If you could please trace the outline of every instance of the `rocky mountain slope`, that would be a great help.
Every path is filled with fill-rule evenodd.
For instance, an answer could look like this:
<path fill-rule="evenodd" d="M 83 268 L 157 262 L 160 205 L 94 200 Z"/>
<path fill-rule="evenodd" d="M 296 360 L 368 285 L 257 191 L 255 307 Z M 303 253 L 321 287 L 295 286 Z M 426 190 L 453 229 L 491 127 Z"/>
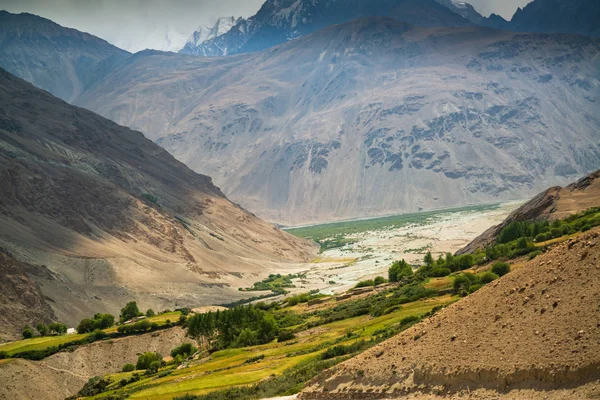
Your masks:
<path fill-rule="evenodd" d="M 519 8 L 511 20 L 508 28 L 513 30 L 535 32 L 551 32 L 580 34 L 589 36 L 600 37 L 600 6 L 596 0 L 535 0 L 525 6 L 523 9 Z"/>
<path fill-rule="evenodd" d="M 565 187 L 553 187 L 539 194 L 513 212 L 500 224 L 490 228 L 464 248 L 456 254 L 467 254 L 483 248 L 496 241 L 497 237 L 504 228 L 512 223 L 521 221 L 562 219 L 593 207 L 600 207 L 600 170 L 599 170 Z"/>
<path fill-rule="evenodd" d="M 315 379 L 301 395 L 300 399 L 380 399 L 401 398 L 422 399 L 455 398 L 488 399 L 571 399 L 596 398 L 600 393 L 600 346 L 600 328 L 598 321 L 600 298 L 600 233 L 597 229 L 574 240 L 560 244 L 516 270 L 391 339 L 327 371 Z"/>
<path fill-rule="evenodd" d="M 244 20 L 241 17 L 237 19 L 233 17 L 222 17 L 217 20 L 213 27 L 201 26 L 195 31 L 193 33 L 179 52 L 178 53 L 205 56 L 211 55 L 204 53 L 200 53 L 205 47 L 202 46 L 204 43 L 229 32 L 234 26 L 238 26 L 238 31 Z M 226 54 L 227 50 L 223 48 L 223 53 Z"/>
<path fill-rule="evenodd" d="M 11 255 L 0 249 L 0 341 L 17 338 L 20 329 L 26 325 L 34 326 L 38 323 L 51 323 L 56 318 L 52 309 L 48 304 L 38 285 L 28 274 L 39 274 L 42 268 L 38 269 L 15 260 Z"/>
<path fill-rule="evenodd" d="M 128 300 L 137 299 L 142 307 L 160 310 L 181 305 L 207 305 L 227 301 L 240 296 L 236 288 L 257 280 L 285 262 L 301 262 L 313 256 L 315 249 L 312 244 L 291 236 L 262 221 L 226 199 L 209 177 L 194 173 L 140 133 L 129 130 L 88 111 L 67 104 L 0 69 L 0 246 L 18 260 L 36 267 L 28 276 L 39 284 L 41 291 L 60 321 L 72 324 L 97 312 L 117 313 Z"/>
<path fill-rule="evenodd" d="M 200 58 L 150 52 L 137 54 L 79 99 L 77 103 L 122 124 L 139 129 L 193 169 L 211 175 L 228 196 L 259 215 L 286 224 L 377 215 L 528 197 L 554 184 L 565 184 L 597 168 L 600 158 L 598 103 L 600 96 L 599 40 L 576 36 L 519 34 L 476 27 L 452 28 L 414 28 L 391 19 L 371 18 L 338 25 L 263 52 L 220 58 Z"/>
<path fill-rule="evenodd" d="M 47 19 L 26 13 L 16 14 L 0 11 L 0 67 L 67 101 L 71 101 L 110 72 L 116 65 L 129 56 L 128 52 L 122 50 L 95 36 L 72 29 L 63 27 Z"/>
<path fill-rule="evenodd" d="M 180 53 L 207 56 L 220 56 L 259 51 L 314 32 L 325 27 L 365 17 L 381 16 L 389 17 L 418 26 L 465 26 L 473 24 L 456 13 L 432 0 L 372 0 L 367 2 L 360 0 L 267 0 L 256 15 L 246 20 L 242 19 L 226 33 L 211 40 L 206 41 L 197 46 L 187 46 Z"/>

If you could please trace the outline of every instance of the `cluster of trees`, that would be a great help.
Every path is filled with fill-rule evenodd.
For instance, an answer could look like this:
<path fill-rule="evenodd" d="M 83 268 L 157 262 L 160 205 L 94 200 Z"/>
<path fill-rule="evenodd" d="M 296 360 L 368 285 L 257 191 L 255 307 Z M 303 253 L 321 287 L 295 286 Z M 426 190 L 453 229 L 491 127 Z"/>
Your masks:
<path fill-rule="evenodd" d="M 365 280 L 360 282 L 354 287 L 356 288 L 371 287 L 375 287 L 384 284 L 388 282 L 388 280 L 383 277 L 379 276 L 373 279 L 367 280 Z"/>
<path fill-rule="evenodd" d="M 454 293 L 464 296 L 474 292 L 483 286 L 510 272 L 510 265 L 504 262 L 496 262 L 489 271 L 483 272 L 478 274 L 466 273 L 458 275 L 454 278 L 453 285 Z"/>
<path fill-rule="evenodd" d="M 144 315 L 139 309 L 136 302 L 134 301 L 127 303 L 127 305 L 121 310 L 120 317 L 120 322 L 122 323 L 132 319 L 140 316 L 144 316 Z"/>
<path fill-rule="evenodd" d="M 58 322 L 54 322 L 47 325 L 43 323 L 38 323 L 36 327 L 39 336 L 60 335 L 65 335 L 68 329 L 67 325 Z M 28 325 L 23 327 L 22 334 L 23 338 L 26 339 L 36 336 L 36 333 L 32 327 Z"/>
<path fill-rule="evenodd" d="M 253 305 L 237 307 L 227 310 L 194 315 L 187 320 L 188 335 L 199 342 L 203 340 L 214 350 L 222 349 L 230 347 L 241 347 L 267 343 L 275 339 L 279 330 L 278 325 L 273 315 Z"/>
<path fill-rule="evenodd" d="M 156 323 L 150 323 L 148 320 L 144 319 L 143 320 L 130 324 L 119 325 L 117 329 L 118 332 L 126 335 L 133 334 L 137 334 L 150 332 L 155 330 L 159 328 L 159 325 Z"/>
<path fill-rule="evenodd" d="M 388 277 L 390 282 L 399 282 L 405 278 L 413 277 L 413 268 L 404 260 L 399 261 L 395 261 L 390 267 L 388 271 Z"/>
<path fill-rule="evenodd" d="M 108 314 L 103 314 L 97 313 L 91 318 L 86 318 L 81 320 L 76 329 L 78 333 L 90 333 L 96 330 L 101 330 L 106 329 L 112 327 L 115 323 L 115 316 Z"/>

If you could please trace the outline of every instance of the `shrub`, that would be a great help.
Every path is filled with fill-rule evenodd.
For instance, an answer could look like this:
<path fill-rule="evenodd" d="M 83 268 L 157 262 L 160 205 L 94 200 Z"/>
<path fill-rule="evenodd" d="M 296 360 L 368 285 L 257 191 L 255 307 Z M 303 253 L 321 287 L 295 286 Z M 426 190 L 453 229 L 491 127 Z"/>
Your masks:
<path fill-rule="evenodd" d="M 357 284 L 356 284 L 355 288 L 359 288 L 370 287 L 374 286 L 375 284 L 373 280 L 364 280 L 366 281 L 362 281 Z"/>
<path fill-rule="evenodd" d="M 398 282 L 404 278 L 412 276 L 413 272 L 412 267 L 404 260 L 400 260 L 402 261 L 397 261 L 393 263 L 390 267 L 388 271 L 389 279 L 390 282 Z"/>
<path fill-rule="evenodd" d="M 131 372 L 135 370 L 135 366 L 133 364 L 129 363 L 127 364 L 125 364 L 122 369 L 122 372 Z"/>
<path fill-rule="evenodd" d="M 477 276 L 478 280 L 479 283 L 483 285 L 490 283 L 499 278 L 500 277 L 496 274 L 488 271 L 489 272 L 484 272 L 480 274 Z"/>
<path fill-rule="evenodd" d="M 180 355 L 184 358 L 188 357 L 194 354 L 197 350 L 196 346 L 195 348 L 191 343 L 184 343 L 179 346 L 175 347 L 170 353 L 171 357 L 175 358 L 176 356 Z"/>
<path fill-rule="evenodd" d="M 34 332 L 32 328 L 30 326 L 26 325 L 23 329 L 22 331 L 22 335 L 24 339 L 28 339 L 33 337 L 34 336 Z"/>
<path fill-rule="evenodd" d="M 477 280 L 473 274 L 465 273 L 459 275 L 454 278 L 453 287 L 455 293 L 463 296 L 469 293 L 469 287 Z"/>
<path fill-rule="evenodd" d="M 145 314 L 147 317 L 151 317 L 155 316 L 155 312 L 151 309 L 148 309 Z"/>
<path fill-rule="evenodd" d="M 137 371 L 138 370 L 144 370 L 148 369 L 151 365 L 152 363 L 157 362 L 158 362 L 159 367 L 163 357 L 159 353 L 153 352 L 146 352 L 139 356 L 136 366 Z"/>
<path fill-rule="evenodd" d="M 77 397 L 85 397 L 94 396 L 104 392 L 107 388 L 110 383 L 110 381 L 99 376 L 96 376 L 89 379 L 82 389 L 78 392 Z"/>
<path fill-rule="evenodd" d="M 280 331 L 279 335 L 277 336 L 277 340 L 278 342 L 282 342 L 294 339 L 297 337 L 290 331 Z"/>
<path fill-rule="evenodd" d="M 500 277 L 505 275 L 510 272 L 510 266 L 508 263 L 502 262 L 497 262 L 495 263 L 494 263 L 491 269 L 491 272 L 499 276 Z"/>
<path fill-rule="evenodd" d="M 538 250 L 531 253 L 530 253 L 528 258 L 529 260 L 533 260 L 535 258 L 539 256 L 544 253 L 540 250 Z"/>
<path fill-rule="evenodd" d="M 408 316 L 404 318 L 400 321 L 400 325 L 402 326 L 411 324 L 420 321 L 420 319 L 418 316 L 412 315 L 413 316 Z"/>
<path fill-rule="evenodd" d="M 92 342 L 104 339 L 108 337 L 108 334 L 102 330 L 96 329 L 89 335 L 88 336 L 88 337 L 90 340 Z"/>
<path fill-rule="evenodd" d="M 384 277 L 379 276 L 375 278 L 373 282 L 374 282 L 374 286 L 378 286 L 382 284 L 384 284 L 388 282 Z"/>
<path fill-rule="evenodd" d="M 9 358 L 9 357 L 8 353 L 4 351 L 0 351 L 0 360 L 2 360 L 8 358 Z"/>
<path fill-rule="evenodd" d="M 437 267 L 436 267 L 431 270 L 431 276 L 434 277 L 443 277 L 447 276 L 451 274 L 451 270 L 449 268 Z"/>

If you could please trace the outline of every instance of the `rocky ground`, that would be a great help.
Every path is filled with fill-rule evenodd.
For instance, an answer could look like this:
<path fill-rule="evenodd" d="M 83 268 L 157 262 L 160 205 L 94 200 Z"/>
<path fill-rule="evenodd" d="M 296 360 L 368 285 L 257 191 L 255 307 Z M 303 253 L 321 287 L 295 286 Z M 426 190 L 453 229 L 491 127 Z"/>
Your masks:
<path fill-rule="evenodd" d="M 301 399 L 376 399 L 397 398 L 434 399 L 448 397 L 538 399 L 595 398 L 599 396 L 600 360 L 600 228 L 570 241 L 560 244 L 511 273 L 390 340 L 326 372 L 314 380 L 301 395 Z"/>

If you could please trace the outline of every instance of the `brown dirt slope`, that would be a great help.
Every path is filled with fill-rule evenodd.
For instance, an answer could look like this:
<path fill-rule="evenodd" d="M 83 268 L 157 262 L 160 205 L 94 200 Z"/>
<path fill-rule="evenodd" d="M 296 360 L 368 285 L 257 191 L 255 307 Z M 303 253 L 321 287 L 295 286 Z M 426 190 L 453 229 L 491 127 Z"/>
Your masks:
<path fill-rule="evenodd" d="M 27 273 L 28 266 L 16 260 L 0 248 L 0 338 L 4 339 L 15 338 L 15 329 L 27 325 L 35 327 L 36 324 L 41 322 L 46 323 L 52 322 L 55 317 L 51 307 L 47 303 L 39 287 L 35 281 L 31 279 Z"/>
<path fill-rule="evenodd" d="M 125 363 L 136 363 L 139 353 L 155 351 L 165 356 L 169 355 L 170 350 L 185 341 L 185 332 L 180 328 L 173 328 L 168 330 L 142 335 L 113 340 L 98 342 L 77 348 L 74 352 L 58 353 L 39 362 L 19 359 L 11 359 L 0 362 L 0 399 L 24 400 L 29 399 L 60 400 L 75 395 L 91 377 L 120 371 Z"/>
<path fill-rule="evenodd" d="M 397 398 L 410 395 L 416 398 L 434 398 L 438 395 L 458 396 L 462 393 L 480 393 L 471 398 L 583 398 L 600 395 L 598 384 L 600 377 L 600 228 L 579 237 L 556 246 L 547 253 L 395 337 L 317 377 L 301 395 L 301 399 L 362 399 Z"/>
<path fill-rule="evenodd" d="M 600 206 L 600 170 L 588 175 L 576 182 L 565 187 L 553 187 L 539 194 L 509 215 L 502 223 L 490 228 L 464 248 L 457 252 L 457 254 L 468 254 L 485 247 L 495 241 L 502 229 L 514 222 L 541 219 L 561 219 L 590 208 Z"/>
<path fill-rule="evenodd" d="M 0 246 L 8 251 L 18 260 L 48 270 L 47 276 L 31 276 L 37 281 L 59 319 L 72 326 L 82 318 L 101 311 L 117 314 L 124 303 L 134 298 L 144 308 L 159 310 L 181 306 L 199 306 L 231 301 L 242 296 L 235 288 L 258 280 L 283 263 L 302 262 L 317 253 L 314 244 L 283 232 L 229 201 L 207 176 L 196 174 L 141 134 L 118 125 L 91 112 L 70 105 L 0 69 Z"/>

